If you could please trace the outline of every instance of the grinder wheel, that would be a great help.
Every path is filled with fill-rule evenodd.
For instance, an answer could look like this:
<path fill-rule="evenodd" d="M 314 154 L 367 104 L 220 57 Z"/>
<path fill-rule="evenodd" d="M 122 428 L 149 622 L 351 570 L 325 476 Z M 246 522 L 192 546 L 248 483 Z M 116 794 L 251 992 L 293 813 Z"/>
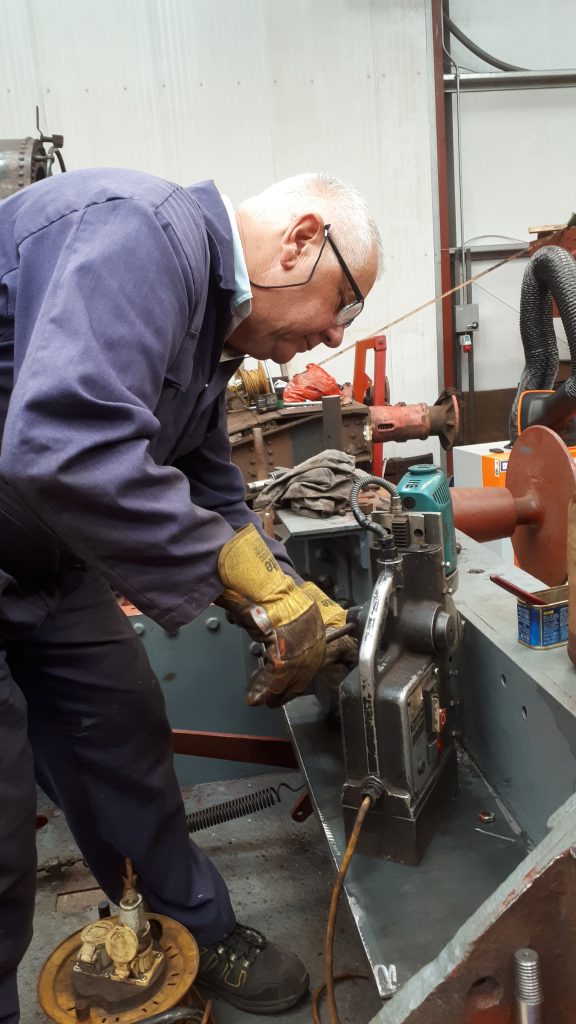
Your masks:
<path fill-rule="evenodd" d="M 92 1008 L 88 1018 L 89 1024 L 134 1024 L 150 1016 L 173 1008 L 182 1001 L 196 978 L 199 962 L 199 953 L 196 941 L 185 927 L 172 919 L 157 914 L 147 914 L 149 919 L 158 921 L 162 928 L 161 945 L 166 957 L 165 976 L 159 987 L 147 996 L 143 992 L 141 1005 L 116 1013 L 107 1009 Z M 43 1011 L 58 1024 L 79 1024 L 75 1009 L 75 997 L 72 986 L 72 969 L 81 944 L 82 929 L 69 937 L 56 948 L 43 966 L 38 983 L 38 998 Z"/>
<path fill-rule="evenodd" d="M 528 500 L 538 512 L 534 524 L 518 526 L 511 539 L 518 563 L 524 570 L 551 587 L 562 585 L 567 578 L 567 549 L 568 505 L 576 490 L 576 465 L 565 444 L 555 432 L 544 426 L 535 425 L 523 430 L 512 448 L 506 474 L 506 486 L 515 499 Z"/>

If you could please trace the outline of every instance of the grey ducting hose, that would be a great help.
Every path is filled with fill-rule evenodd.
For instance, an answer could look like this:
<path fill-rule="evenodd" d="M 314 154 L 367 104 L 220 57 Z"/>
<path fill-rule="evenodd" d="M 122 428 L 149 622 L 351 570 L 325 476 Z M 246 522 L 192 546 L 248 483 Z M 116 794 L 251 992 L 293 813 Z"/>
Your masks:
<path fill-rule="evenodd" d="M 552 297 L 556 301 L 567 337 L 571 359 L 571 376 L 564 386 L 564 393 L 576 402 L 576 262 L 566 250 L 557 246 L 548 246 L 540 249 L 531 258 L 526 268 L 522 282 L 520 308 L 520 330 L 526 361 L 511 411 L 509 427 L 511 443 L 518 435 L 517 424 L 520 395 L 527 390 L 552 390 L 558 367 L 558 348 L 552 319 Z"/>

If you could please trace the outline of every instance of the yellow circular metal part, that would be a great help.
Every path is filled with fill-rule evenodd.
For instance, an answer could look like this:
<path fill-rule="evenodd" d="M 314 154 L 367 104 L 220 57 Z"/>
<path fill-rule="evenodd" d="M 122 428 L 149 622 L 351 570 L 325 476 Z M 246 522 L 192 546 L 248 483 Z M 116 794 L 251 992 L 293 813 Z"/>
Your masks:
<path fill-rule="evenodd" d="M 104 918 L 104 919 L 93 922 L 86 926 L 80 934 L 81 943 L 87 943 L 96 946 L 104 943 L 107 935 L 115 926 L 112 918 Z"/>
<path fill-rule="evenodd" d="M 106 1009 L 92 1008 L 88 1020 L 92 1024 L 136 1024 L 144 1018 L 173 1008 L 182 1001 L 196 978 L 199 962 L 199 953 L 196 941 L 185 927 L 171 919 L 160 915 L 148 914 L 148 919 L 160 922 L 162 929 L 161 946 L 166 958 L 165 972 L 161 983 L 150 995 L 143 992 L 140 1006 L 116 1013 Z M 75 998 L 72 986 L 72 971 L 82 940 L 83 929 L 73 934 L 57 947 L 43 966 L 38 983 L 38 1000 L 44 1012 L 57 1024 L 78 1024 L 75 1009 Z M 106 920 L 115 925 L 118 919 L 113 917 Z"/>
<path fill-rule="evenodd" d="M 135 932 L 125 924 L 119 923 L 112 928 L 107 934 L 105 938 L 105 947 L 106 951 L 115 964 L 129 964 L 135 957 L 138 951 L 138 938 Z"/>

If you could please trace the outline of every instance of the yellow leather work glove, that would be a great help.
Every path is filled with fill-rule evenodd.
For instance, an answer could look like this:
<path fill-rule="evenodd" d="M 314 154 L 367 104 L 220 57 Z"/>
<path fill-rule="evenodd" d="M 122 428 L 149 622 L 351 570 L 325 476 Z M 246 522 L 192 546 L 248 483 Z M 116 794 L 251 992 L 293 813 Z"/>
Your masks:
<path fill-rule="evenodd" d="M 265 704 L 275 708 L 304 692 L 323 662 L 325 647 L 325 630 L 321 614 L 315 602 L 298 587 L 291 577 L 284 573 L 254 526 L 250 525 L 241 530 L 221 548 L 218 561 L 218 571 L 225 588 L 216 603 L 225 608 L 237 623 L 245 628 L 253 638 L 264 645 L 265 655 L 262 667 L 254 674 L 247 699 L 249 705 Z"/>
<path fill-rule="evenodd" d="M 313 582 L 305 582 L 299 587 L 319 608 L 326 631 L 327 640 L 324 658 L 319 674 L 321 680 L 328 688 L 331 701 L 337 700 L 341 683 L 358 662 L 358 642 L 352 636 L 343 636 L 330 642 L 330 630 L 342 627 L 346 624 L 346 610 L 330 598 Z"/>

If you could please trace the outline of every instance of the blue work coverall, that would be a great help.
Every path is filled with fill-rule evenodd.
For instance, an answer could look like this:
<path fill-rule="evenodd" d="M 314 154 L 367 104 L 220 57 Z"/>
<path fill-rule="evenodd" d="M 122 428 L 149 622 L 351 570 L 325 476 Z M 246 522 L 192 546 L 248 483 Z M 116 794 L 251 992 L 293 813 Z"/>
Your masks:
<path fill-rule="evenodd" d="M 141 644 L 113 597 L 112 586 L 170 632 L 190 621 L 222 591 L 216 564 L 220 547 L 248 522 L 260 523 L 245 505 L 243 478 L 230 462 L 225 403 L 226 384 L 240 360 L 221 361 L 235 285 L 231 226 L 223 202 L 212 182 L 185 188 L 138 172 L 100 169 L 74 172 L 31 185 L 0 205 L 0 1023 L 18 1021 L 16 969 L 31 937 L 35 882 L 35 780 L 62 809 L 94 877 L 113 901 L 119 899 L 124 856 L 131 857 L 149 907 L 187 925 L 202 944 L 217 941 L 233 929 L 235 920 L 225 884 L 215 868 L 190 841 L 171 756 L 171 737 L 160 689 Z M 286 571 L 295 574 L 282 547 L 267 541 Z"/>

